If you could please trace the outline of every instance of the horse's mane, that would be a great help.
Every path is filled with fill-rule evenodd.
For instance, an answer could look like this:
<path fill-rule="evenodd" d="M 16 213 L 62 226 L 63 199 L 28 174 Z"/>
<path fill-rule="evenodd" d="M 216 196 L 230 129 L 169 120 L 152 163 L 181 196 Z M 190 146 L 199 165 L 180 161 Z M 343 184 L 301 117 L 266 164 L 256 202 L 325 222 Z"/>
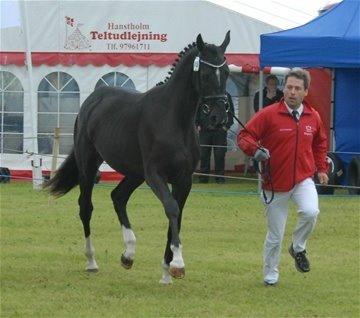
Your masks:
<path fill-rule="evenodd" d="M 176 58 L 169 72 L 168 71 L 169 76 L 166 76 L 166 78 L 164 80 L 157 83 L 156 86 L 160 86 L 164 84 L 169 80 L 175 69 L 178 64 L 182 59 L 192 48 L 196 47 L 196 43 L 194 42 L 190 44 L 189 44 L 179 53 L 178 54 L 178 58 Z"/>

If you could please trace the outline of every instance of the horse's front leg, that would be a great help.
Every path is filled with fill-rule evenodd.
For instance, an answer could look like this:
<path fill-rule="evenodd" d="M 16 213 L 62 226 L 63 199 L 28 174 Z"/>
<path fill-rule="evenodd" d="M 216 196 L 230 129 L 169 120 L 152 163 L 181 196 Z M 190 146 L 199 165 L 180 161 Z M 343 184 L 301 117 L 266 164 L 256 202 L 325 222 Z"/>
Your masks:
<path fill-rule="evenodd" d="M 182 213 L 184 206 L 192 186 L 192 179 L 191 174 L 182 178 L 172 185 L 172 194 L 175 200 L 177 201 L 179 209 L 178 228 L 179 234 L 181 229 Z M 159 283 L 167 284 L 171 284 L 171 277 L 169 273 L 170 264 L 173 260 L 173 253 L 171 249 L 171 228 L 169 223 L 167 238 L 167 244 L 165 249 L 164 258 L 162 264 L 163 271 L 163 275 Z"/>
<path fill-rule="evenodd" d="M 183 278 L 185 275 L 185 266 L 182 255 L 182 248 L 179 236 L 179 220 L 180 210 L 177 202 L 171 193 L 164 177 L 161 176 L 156 167 L 149 167 L 146 171 L 146 181 L 156 195 L 162 203 L 167 217 L 169 221 L 170 235 L 170 249 L 173 254 L 172 261 L 170 262 L 168 270 L 171 276 L 175 278 Z M 164 269 L 167 270 L 167 263 L 164 264 Z"/>

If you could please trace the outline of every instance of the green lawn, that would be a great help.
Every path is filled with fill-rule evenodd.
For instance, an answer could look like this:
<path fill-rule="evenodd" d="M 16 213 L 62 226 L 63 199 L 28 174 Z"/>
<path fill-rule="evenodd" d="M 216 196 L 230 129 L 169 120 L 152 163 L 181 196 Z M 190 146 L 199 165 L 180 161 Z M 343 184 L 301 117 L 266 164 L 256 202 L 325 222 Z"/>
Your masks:
<path fill-rule="evenodd" d="M 360 200 L 358 196 L 325 196 L 320 198 L 321 211 L 316 229 L 308 243 L 308 251 L 313 270 L 307 274 L 300 274 L 295 270 L 292 259 L 287 252 L 296 219 L 295 207 L 291 205 L 280 268 L 280 284 L 275 288 L 267 288 L 262 285 L 262 248 L 265 232 L 265 221 L 254 183 L 234 182 L 219 186 L 212 184 L 205 185 L 195 184 L 185 207 L 181 237 L 187 276 L 167 287 L 157 283 L 161 276 L 160 265 L 165 244 L 167 221 L 160 203 L 145 186 L 135 192 L 128 206 L 129 215 L 137 240 L 136 258 L 133 269 L 126 271 L 119 264 L 119 258 L 123 250 L 122 234 L 110 198 L 110 193 L 113 186 L 100 184 L 95 188 L 93 200 L 95 208 L 92 220 L 92 237 L 100 270 L 97 274 L 85 273 L 84 240 L 82 226 L 78 216 L 77 200 L 78 188 L 54 202 L 46 193 L 33 191 L 30 183 L 12 182 L 0 185 L 1 205 L 1 317 L 359 317 L 360 266 L 359 247 Z"/>

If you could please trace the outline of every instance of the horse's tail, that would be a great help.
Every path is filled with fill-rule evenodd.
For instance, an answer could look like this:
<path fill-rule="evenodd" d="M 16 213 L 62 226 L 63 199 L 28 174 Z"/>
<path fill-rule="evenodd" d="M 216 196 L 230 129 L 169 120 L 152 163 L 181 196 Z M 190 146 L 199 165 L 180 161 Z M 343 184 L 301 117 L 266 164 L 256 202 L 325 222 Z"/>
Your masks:
<path fill-rule="evenodd" d="M 63 196 L 73 188 L 79 184 L 79 172 L 75 157 L 74 150 L 71 151 L 71 152 L 56 172 L 53 178 L 50 179 L 45 185 L 45 189 L 49 191 L 53 195 L 57 197 Z"/>

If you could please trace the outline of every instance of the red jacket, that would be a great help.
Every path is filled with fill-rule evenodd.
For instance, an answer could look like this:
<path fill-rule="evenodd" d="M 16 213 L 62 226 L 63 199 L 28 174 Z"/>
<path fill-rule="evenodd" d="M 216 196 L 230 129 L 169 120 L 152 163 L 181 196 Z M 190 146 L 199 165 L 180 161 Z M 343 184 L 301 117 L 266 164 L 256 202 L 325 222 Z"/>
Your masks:
<path fill-rule="evenodd" d="M 283 99 L 279 102 L 267 107 L 256 113 L 246 125 L 246 129 L 241 130 L 237 139 L 238 146 L 249 156 L 253 156 L 257 148 L 258 144 L 268 149 L 270 153 L 270 174 L 274 191 L 279 192 L 286 192 L 290 190 L 298 183 L 309 177 L 313 176 L 315 172 L 327 172 L 328 166 L 326 159 L 327 149 L 327 139 L 325 130 L 318 112 L 303 101 L 304 109 L 299 121 L 300 122 L 296 122 L 288 111 Z M 272 190 L 268 177 L 264 179 L 263 189 Z"/>

